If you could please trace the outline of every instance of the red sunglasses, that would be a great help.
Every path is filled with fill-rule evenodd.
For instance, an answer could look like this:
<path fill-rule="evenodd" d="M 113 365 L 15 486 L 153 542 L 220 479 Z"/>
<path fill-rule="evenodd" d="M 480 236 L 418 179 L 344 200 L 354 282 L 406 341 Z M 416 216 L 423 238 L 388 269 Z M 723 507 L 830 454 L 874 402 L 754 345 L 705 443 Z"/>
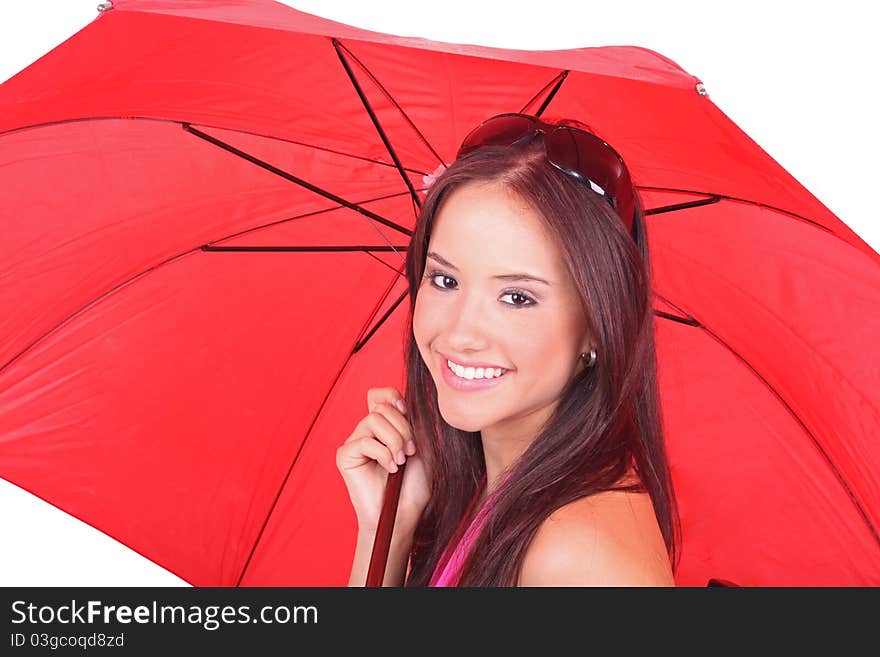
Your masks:
<path fill-rule="evenodd" d="M 631 234 L 635 211 L 634 192 L 629 173 L 622 159 L 612 147 L 595 135 L 573 126 L 554 126 L 543 122 L 534 116 L 517 113 L 504 113 L 486 120 L 469 133 L 462 143 L 455 159 L 465 156 L 479 148 L 487 146 L 510 146 L 521 142 L 538 134 L 542 135 L 548 161 L 564 173 L 586 184 L 595 192 L 604 197 L 615 210 Z"/>

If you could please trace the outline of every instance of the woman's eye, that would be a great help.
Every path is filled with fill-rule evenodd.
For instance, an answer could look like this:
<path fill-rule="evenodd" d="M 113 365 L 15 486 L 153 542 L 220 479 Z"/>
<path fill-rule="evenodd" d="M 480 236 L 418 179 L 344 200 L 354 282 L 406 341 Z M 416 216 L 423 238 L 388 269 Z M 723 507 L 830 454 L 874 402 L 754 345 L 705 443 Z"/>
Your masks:
<path fill-rule="evenodd" d="M 440 289 L 451 289 L 443 284 L 447 281 L 455 281 L 455 279 L 451 277 L 444 274 L 438 273 L 433 273 L 428 275 L 428 277 L 431 281 L 434 286 Z M 444 283 L 438 284 L 435 280 L 440 279 Z"/>
<path fill-rule="evenodd" d="M 522 293 L 518 292 L 509 292 L 502 295 L 505 297 L 519 298 L 519 299 L 523 300 L 518 302 L 516 301 L 510 304 L 515 306 L 522 307 L 533 305 L 535 301 L 526 295 Z"/>

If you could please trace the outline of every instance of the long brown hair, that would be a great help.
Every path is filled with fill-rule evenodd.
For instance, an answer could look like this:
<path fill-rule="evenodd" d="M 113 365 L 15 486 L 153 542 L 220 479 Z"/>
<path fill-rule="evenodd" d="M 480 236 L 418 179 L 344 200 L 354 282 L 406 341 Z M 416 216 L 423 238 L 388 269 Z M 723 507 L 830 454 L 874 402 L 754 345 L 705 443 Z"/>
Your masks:
<path fill-rule="evenodd" d="M 658 395 L 650 264 L 642 205 L 638 198 L 632 235 L 611 207 L 584 184 L 559 171 L 547 161 L 540 136 L 523 145 L 482 148 L 454 162 L 430 187 L 409 246 L 406 265 L 410 303 L 406 357 L 407 377 L 406 398 L 417 447 L 431 475 L 432 496 L 416 527 L 405 586 L 425 586 L 484 480 L 486 471 L 479 432 L 466 432 L 447 424 L 439 413 L 435 383 L 420 354 L 412 329 L 413 311 L 424 270 L 431 229 L 442 202 L 458 187 L 473 183 L 500 183 L 535 209 L 557 241 L 581 297 L 597 353 L 596 366 L 582 370 L 565 390 L 554 413 L 528 448 L 501 477 L 486 519 L 462 567 L 458 586 L 515 586 L 526 550 L 543 520 L 566 503 L 606 490 L 635 490 L 649 493 L 674 569 L 678 562 L 679 520 L 666 457 Z M 634 462 L 641 483 L 625 487 L 618 484 Z M 575 120 L 554 122 L 587 128 Z"/>

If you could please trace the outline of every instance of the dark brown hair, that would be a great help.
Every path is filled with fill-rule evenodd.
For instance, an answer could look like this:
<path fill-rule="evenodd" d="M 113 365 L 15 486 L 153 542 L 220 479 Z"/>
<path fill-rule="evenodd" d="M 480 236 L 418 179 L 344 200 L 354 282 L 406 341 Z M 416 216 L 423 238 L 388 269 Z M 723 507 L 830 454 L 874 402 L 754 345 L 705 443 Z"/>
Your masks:
<path fill-rule="evenodd" d="M 406 266 L 410 303 L 406 357 L 406 398 L 417 447 L 431 475 L 432 497 L 416 526 L 406 586 L 426 586 L 445 548 L 451 541 L 486 473 L 479 432 L 461 431 L 445 422 L 438 410 L 436 385 L 420 354 L 412 328 L 416 296 L 420 288 L 432 226 L 441 204 L 456 188 L 475 183 L 499 183 L 535 209 L 557 241 L 581 297 L 597 353 L 596 366 L 582 370 L 565 390 L 555 412 L 526 451 L 510 466 L 494 494 L 492 506 L 462 568 L 458 586 L 516 586 L 525 552 L 540 525 L 553 511 L 573 501 L 605 490 L 636 490 L 649 493 L 674 569 L 677 565 L 679 520 L 665 452 L 658 395 L 650 262 L 642 207 L 638 197 L 632 235 L 606 201 L 582 183 L 554 168 L 546 159 L 540 136 L 523 145 L 482 148 L 454 162 L 430 187 L 408 249 Z M 625 487 L 618 483 L 634 462 L 642 484 Z M 547 123 L 587 126 L 570 120 Z"/>

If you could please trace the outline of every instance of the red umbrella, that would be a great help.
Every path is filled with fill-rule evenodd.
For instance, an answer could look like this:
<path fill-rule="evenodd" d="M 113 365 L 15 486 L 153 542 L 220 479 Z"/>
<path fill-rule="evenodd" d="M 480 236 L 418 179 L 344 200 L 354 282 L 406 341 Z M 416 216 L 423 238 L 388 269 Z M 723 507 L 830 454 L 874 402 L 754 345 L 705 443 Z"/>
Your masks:
<path fill-rule="evenodd" d="M 876 367 L 880 316 L 880 257 L 714 106 L 696 79 L 656 52 L 628 47 L 529 52 L 447 44 L 362 31 L 266 1 L 191 4 L 167 0 L 117 0 L 90 25 L 0 87 L 0 302 L 7 310 L 0 318 L 0 476 L 94 526 L 195 585 L 343 585 L 347 580 L 356 538 L 355 518 L 334 459 L 336 449 L 365 413 L 367 388 L 403 384 L 403 332 L 409 306 L 402 266 L 425 175 L 452 157 L 466 131 L 491 115 L 512 110 L 581 119 L 624 155 L 649 215 L 662 406 L 673 478 L 682 517 L 683 541 L 677 584 L 704 586 L 711 577 L 746 585 L 880 585 L 880 370 Z"/>

